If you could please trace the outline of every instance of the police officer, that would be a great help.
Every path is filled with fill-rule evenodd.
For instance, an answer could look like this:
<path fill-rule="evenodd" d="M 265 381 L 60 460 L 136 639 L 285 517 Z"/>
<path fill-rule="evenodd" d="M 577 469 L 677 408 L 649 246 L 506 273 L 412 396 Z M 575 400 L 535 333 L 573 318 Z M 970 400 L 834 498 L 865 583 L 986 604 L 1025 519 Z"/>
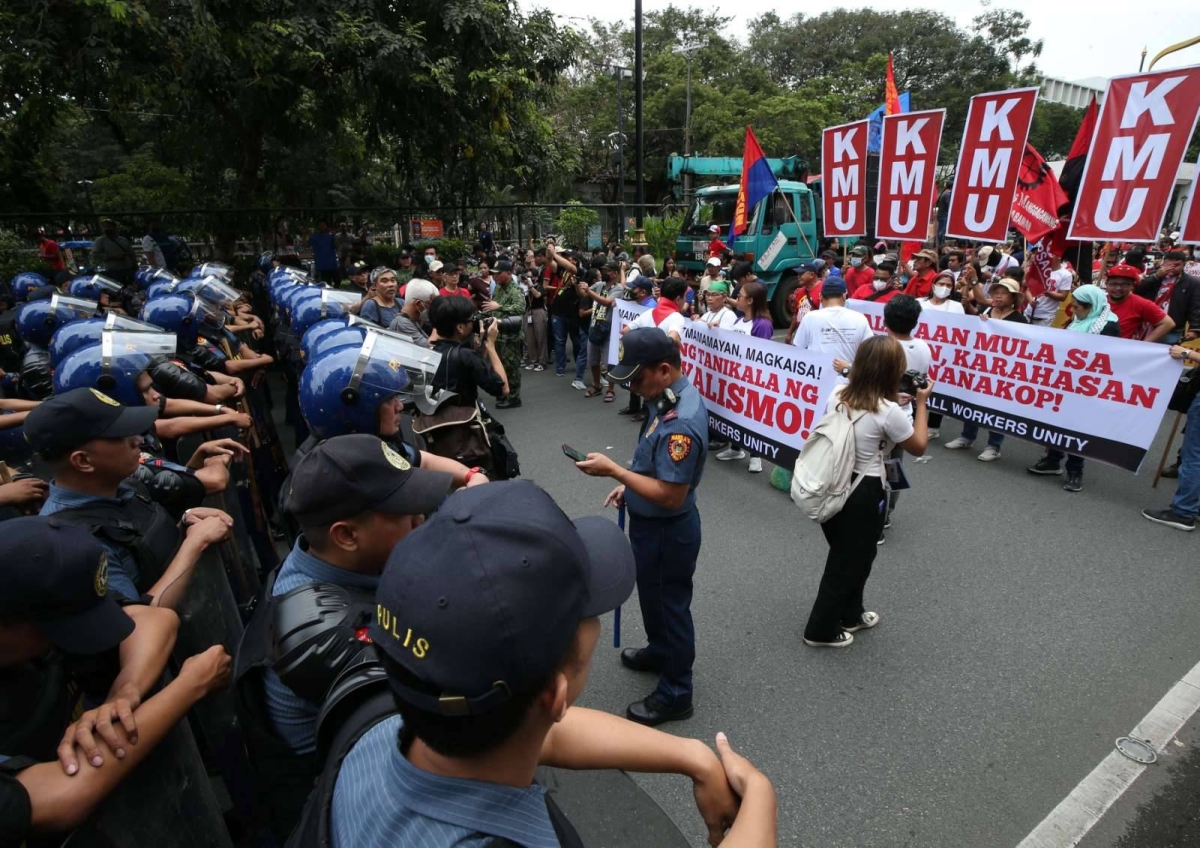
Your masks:
<path fill-rule="evenodd" d="M 619 483 L 604 503 L 629 508 L 629 533 L 637 564 L 638 595 L 649 645 L 641 649 L 626 649 L 621 654 L 622 663 L 633 670 L 658 672 L 660 681 L 652 694 L 627 708 L 628 718 L 651 726 L 692 716 L 692 667 L 695 655 L 694 630 L 690 608 L 693 576 L 701 543 L 701 526 L 695 491 L 700 482 L 707 453 L 708 431 L 707 414 L 699 393 L 682 374 L 679 349 L 664 331 L 656 327 L 632 329 L 622 337 L 619 363 L 610 370 L 610 380 L 628 384 L 631 391 L 649 403 L 649 415 L 643 425 L 633 461 L 628 469 L 602 453 L 592 453 L 577 466 L 590 476 L 611 477 Z"/>
<path fill-rule="evenodd" d="M 315 758 L 317 717 L 326 694 L 338 674 L 355 663 L 370 641 L 362 637 L 375 612 L 374 592 L 391 549 L 441 504 L 453 485 L 453 475 L 417 468 L 388 444 L 372 434 L 353 434 L 334 437 L 315 446 L 297 465 L 291 477 L 285 507 L 297 521 L 302 532 L 292 551 L 264 588 L 265 603 L 258 607 L 243 637 L 235 663 L 238 692 L 251 734 L 252 754 L 279 833 L 285 836 L 295 823 L 318 766 Z"/>
<path fill-rule="evenodd" d="M 129 478 L 137 469 L 141 456 L 142 435 L 152 430 L 158 411 L 151 407 L 127 407 L 94 388 L 79 388 L 52 397 L 30 412 L 25 421 L 26 439 L 48 464 L 54 476 L 41 515 L 57 515 L 61 521 L 87 528 L 108 550 L 112 590 L 126 600 L 137 602 L 145 593 L 159 605 L 175 609 L 200 557 L 207 547 L 227 539 L 232 519 L 222 511 L 203 507 L 189 510 L 183 516 L 184 533 L 168 511 L 153 501 L 140 483 Z"/>

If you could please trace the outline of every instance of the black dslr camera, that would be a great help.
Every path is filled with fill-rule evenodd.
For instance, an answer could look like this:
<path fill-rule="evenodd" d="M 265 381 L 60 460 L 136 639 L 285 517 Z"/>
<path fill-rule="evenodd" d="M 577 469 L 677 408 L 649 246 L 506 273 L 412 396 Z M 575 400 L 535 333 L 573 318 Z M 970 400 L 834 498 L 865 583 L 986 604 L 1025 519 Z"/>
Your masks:
<path fill-rule="evenodd" d="M 910 369 L 906 371 L 902 376 L 899 390 L 900 394 L 906 394 L 915 397 L 918 390 L 927 388 L 929 384 L 928 379 L 926 375 L 918 371 Z"/>
<path fill-rule="evenodd" d="M 523 316 L 517 315 L 498 318 L 494 318 L 483 312 L 477 312 L 473 317 L 475 335 L 482 334 L 485 326 L 494 320 L 498 322 L 498 331 L 500 335 L 514 335 L 523 331 Z"/>

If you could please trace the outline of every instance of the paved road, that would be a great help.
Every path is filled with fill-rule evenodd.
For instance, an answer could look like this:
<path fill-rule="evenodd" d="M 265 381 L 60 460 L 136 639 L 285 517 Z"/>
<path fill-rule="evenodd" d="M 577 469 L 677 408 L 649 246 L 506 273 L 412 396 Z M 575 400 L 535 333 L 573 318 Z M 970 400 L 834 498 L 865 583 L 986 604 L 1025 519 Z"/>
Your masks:
<path fill-rule="evenodd" d="M 1030 444 L 1009 440 L 1000 462 L 980 464 L 973 453 L 942 449 L 959 427 L 949 418 L 927 464 L 908 464 L 915 490 L 904 495 L 867 591 L 868 607 L 882 613 L 881 625 L 841 651 L 806 649 L 800 638 L 827 552 L 820 530 L 746 464 L 710 462 L 699 495 L 704 535 L 693 608 L 697 631 L 696 716 L 668 727 L 674 733 L 710 740 L 720 730 L 774 780 L 779 797 L 781 846 L 1015 847 L 1200 658 L 1194 631 L 1200 576 L 1196 536 L 1155 526 L 1138 516 L 1141 507 L 1166 503 L 1174 489 L 1170 480 L 1152 492 L 1149 478 L 1089 463 L 1082 494 L 1066 494 L 1057 478 L 1033 478 L 1023 470 L 1041 453 Z M 540 484 L 573 516 L 597 512 L 611 481 L 586 478 L 560 453 L 561 442 L 628 460 L 637 430 L 599 397 L 589 399 L 549 372 L 523 374 L 523 408 L 498 413 L 520 453 L 524 475 Z M 582 703 L 617 713 L 649 691 L 653 678 L 623 670 L 613 649 L 610 616 Z M 652 776 L 637 778 L 699 847 L 705 834 L 686 779 Z M 635 599 L 624 609 L 624 645 L 641 645 L 644 636 Z M 1151 452 L 1157 462 L 1166 427 Z"/>

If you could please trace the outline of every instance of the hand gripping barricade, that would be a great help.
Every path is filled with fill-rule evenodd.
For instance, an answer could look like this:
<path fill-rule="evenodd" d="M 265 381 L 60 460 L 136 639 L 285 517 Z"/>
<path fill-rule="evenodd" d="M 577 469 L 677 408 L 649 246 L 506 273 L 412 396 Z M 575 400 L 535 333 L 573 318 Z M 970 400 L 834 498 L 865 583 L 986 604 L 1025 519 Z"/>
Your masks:
<path fill-rule="evenodd" d="M 373 592 L 323 583 L 308 584 L 272 598 L 277 572 L 272 573 L 263 587 L 260 600 L 238 646 L 234 664 L 234 678 L 240 718 L 256 774 L 260 799 L 269 811 L 273 831 L 284 840 L 296 824 L 321 762 L 315 753 L 298 754 L 274 733 L 265 700 L 264 671 L 273 670 L 281 682 L 301 698 L 322 705 L 334 682 L 347 669 L 356 665 L 371 645 L 364 634 L 375 612 Z"/>

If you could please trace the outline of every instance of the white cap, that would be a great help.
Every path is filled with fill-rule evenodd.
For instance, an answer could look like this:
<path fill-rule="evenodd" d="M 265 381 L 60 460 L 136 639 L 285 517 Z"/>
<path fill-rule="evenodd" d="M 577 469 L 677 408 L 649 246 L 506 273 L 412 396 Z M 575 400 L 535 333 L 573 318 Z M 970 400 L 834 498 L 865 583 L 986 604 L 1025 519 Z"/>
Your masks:
<path fill-rule="evenodd" d="M 720 227 L 717 225 L 710 225 L 708 230 L 710 233 L 719 234 L 720 232 Z"/>
<path fill-rule="evenodd" d="M 721 263 L 720 259 L 716 256 L 708 258 L 707 265 L 720 267 Z"/>
<path fill-rule="evenodd" d="M 444 267 L 443 263 L 438 260 L 434 260 L 434 261 L 430 263 L 428 267 L 430 272 L 438 272 Z"/>
<path fill-rule="evenodd" d="M 1169 237 L 1172 241 L 1176 241 L 1180 239 L 1181 233 L 1178 231 L 1176 231 L 1171 233 Z"/>

